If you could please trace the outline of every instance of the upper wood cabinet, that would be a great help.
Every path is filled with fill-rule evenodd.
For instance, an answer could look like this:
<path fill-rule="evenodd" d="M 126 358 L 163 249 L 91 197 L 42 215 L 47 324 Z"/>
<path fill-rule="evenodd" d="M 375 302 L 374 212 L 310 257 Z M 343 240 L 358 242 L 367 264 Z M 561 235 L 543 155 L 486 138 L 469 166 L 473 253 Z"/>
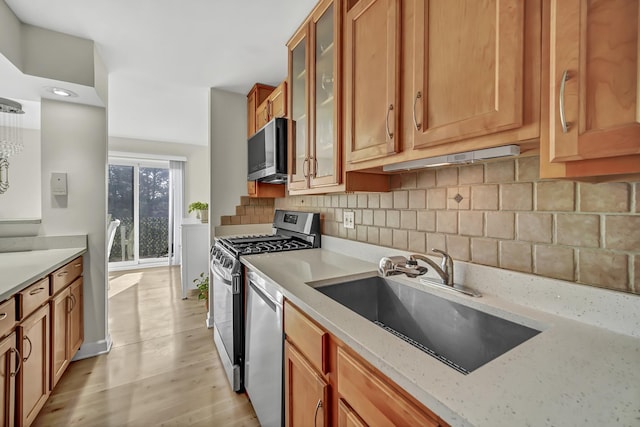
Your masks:
<path fill-rule="evenodd" d="M 285 117 L 287 114 L 286 101 L 287 84 L 284 80 L 281 84 L 276 87 L 256 83 L 247 95 L 247 136 L 250 137 L 274 117 Z M 258 198 L 276 198 L 285 196 L 285 184 L 268 184 L 256 181 L 247 181 L 247 192 L 249 197 Z"/>
<path fill-rule="evenodd" d="M 259 130 L 271 120 L 277 117 L 285 117 L 287 112 L 286 101 L 287 84 L 285 80 L 282 83 L 272 90 L 268 97 L 256 108 L 255 113 L 256 120 L 255 131 Z"/>
<path fill-rule="evenodd" d="M 287 117 L 287 84 L 286 80 L 278 85 L 273 91 L 270 95 L 267 100 L 269 104 L 268 114 L 269 120 L 279 117 Z"/>
<path fill-rule="evenodd" d="M 345 23 L 345 76 L 346 94 L 345 133 L 348 137 L 346 171 L 377 170 L 383 165 L 521 142 L 525 149 L 535 148 L 540 134 L 540 80 L 541 2 L 537 0 L 402 0 L 359 0 L 349 9 Z"/>
<path fill-rule="evenodd" d="M 247 95 L 247 132 L 248 136 L 253 135 L 257 130 L 261 128 L 258 124 L 256 119 L 258 115 L 258 108 L 267 98 L 275 88 L 272 86 L 256 83 Z"/>
<path fill-rule="evenodd" d="M 481 135 L 486 135 L 521 126 L 523 121 L 524 14 L 525 10 L 524 0 L 485 0 L 481 1 L 457 0 L 410 0 L 406 6 L 413 9 L 411 19 L 406 20 L 407 45 L 404 52 L 413 58 L 411 80 L 404 82 L 413 88 L 412 95 L 404 104 L 412 113 L 412 132 L 404 137 L 409 141 L 413 140 L 413 147 L 426 147 Z"/>
<path fill-rule="evenodd" d="M 345 28 L 345 139 L 347 162 L 354 163 L 382 157 L 398 152 L 400 145 L 400 100 L 401 32 L 401 0 L 361 0 L 346 13 Z M 346 8 L 349 2 L 345 2 Z"/>
<path fill-rule="evenodd" d="M 541 137 L 541 177 L 589 177 L 635 173 L 640 172 L 640 112 L 638 84 L 640 79 L 639 48 L 639 0 L 601 1 L 564 0 L 543 2 L 543 84 L 548 90 L 543 93 L 543 131 Z"/>
<path fill-rule="evenodd" d="M 309 17 L 288 43 L 289 55 L 289 108 L 291 112 L 289 132 L 289 175 L 288 184 L 290 191 L 335 185 L 341 183 L 341 141 L 339 133 L 340 108 L 340 9 L 333 0 L 323 0 L 318 4 Z"/>

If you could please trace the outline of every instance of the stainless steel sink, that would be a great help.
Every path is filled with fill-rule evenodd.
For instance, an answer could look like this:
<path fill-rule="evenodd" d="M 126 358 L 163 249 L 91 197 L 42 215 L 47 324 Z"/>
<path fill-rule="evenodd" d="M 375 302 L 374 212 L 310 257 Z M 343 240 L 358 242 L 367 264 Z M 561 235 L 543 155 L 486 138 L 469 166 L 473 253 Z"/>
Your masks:
<path fill-rule="evenodd" d="M 467 374 L 538 334 L 540 331 L 419 290 L 392 280 L 376 276 L 323 286 L 316 286 L 317 290 L 369 320 L 463 373 Z"/>

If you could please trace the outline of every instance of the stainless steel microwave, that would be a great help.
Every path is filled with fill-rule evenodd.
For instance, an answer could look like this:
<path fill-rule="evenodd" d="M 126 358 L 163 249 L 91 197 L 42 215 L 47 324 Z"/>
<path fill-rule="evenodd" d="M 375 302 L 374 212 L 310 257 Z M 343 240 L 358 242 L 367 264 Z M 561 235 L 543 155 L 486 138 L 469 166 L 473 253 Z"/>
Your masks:
<path fill-rule="evenodd" d="M 283 118 L 274 118 L 248 139 L 248 180 L 253 181 L 255 180 L 270 183 L 285 183 L 287 180 L 287 119 Z"/>

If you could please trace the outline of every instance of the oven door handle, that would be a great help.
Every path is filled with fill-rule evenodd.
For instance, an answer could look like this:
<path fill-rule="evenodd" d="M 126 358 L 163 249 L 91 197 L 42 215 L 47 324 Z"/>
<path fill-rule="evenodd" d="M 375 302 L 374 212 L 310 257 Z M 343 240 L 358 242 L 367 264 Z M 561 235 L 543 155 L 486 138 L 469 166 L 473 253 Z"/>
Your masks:
<path fill-rule="evenodd" d="M 212 263 L 212 270 L 215 276 L 221 281 L 225 284 L 229 286 L 232 286 L 232 281 L 228 279 L 225 278 L 224 271 L 217 263 Z"/>

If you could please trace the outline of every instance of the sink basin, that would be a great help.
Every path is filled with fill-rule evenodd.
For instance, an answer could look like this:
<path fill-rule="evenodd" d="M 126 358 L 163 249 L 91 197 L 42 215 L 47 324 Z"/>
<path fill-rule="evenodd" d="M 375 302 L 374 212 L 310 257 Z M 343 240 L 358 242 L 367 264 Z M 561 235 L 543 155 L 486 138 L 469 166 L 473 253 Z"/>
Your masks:
<path fill-rule="evenodd" d="M 395 335 L 401 338 L 462 373 L 467 374 L 538 334 L 540 331 L 422 291 L 392 280 L 376 276 L 323 286 L 316 287 L 317 290 Z"/>

